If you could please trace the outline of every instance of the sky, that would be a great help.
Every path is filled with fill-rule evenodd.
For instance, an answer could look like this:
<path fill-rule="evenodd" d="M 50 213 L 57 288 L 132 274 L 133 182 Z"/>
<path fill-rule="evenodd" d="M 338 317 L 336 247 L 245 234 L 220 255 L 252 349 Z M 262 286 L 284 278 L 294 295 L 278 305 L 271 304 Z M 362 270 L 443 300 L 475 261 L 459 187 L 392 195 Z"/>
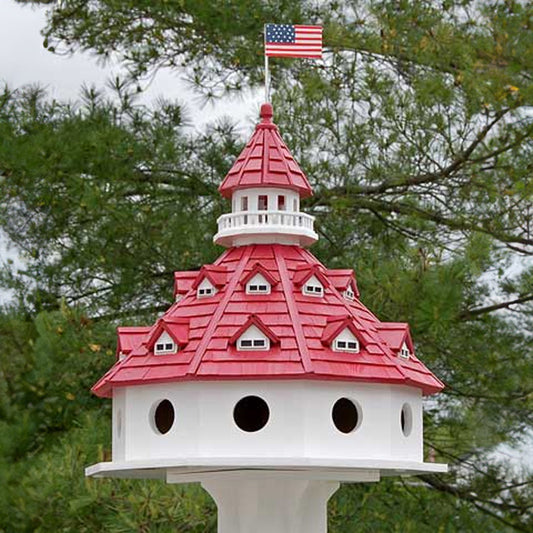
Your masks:
<path fill-rule="evenodd" d="M 0 0 L 0 83 L 7 83 L 13 87 L 37 82 L 47 88 L 49 95 L 59 99 L 75 99 L 78 95 L 82 84 L 94 84 L 98 87 L 103 87 L 108 79 L 122 73 L 118 64 L 100 64 L 92 55 L 79 53 L 72 56 L 63 56 L 52 54 L 43 47 L 43 38 L 40 32 L 45 25 L 45 15 L 46 9 L 20 5 L 11 0 Z M 201 100 L 179 78 L 176 73 L 169 70 L 164 70 L 159 72 L 149 87 L 144 98 L 149 101 L 163 95 L 166 99 L 176 99 L 181 103 L 185 102 L 193 114 L 195 123 L 200 126 L 213 119 L 226 115 L 241 120 L 251 119 L 251 112 L 260 105 L 261 95 L 260 91 L 239 98 L 229 99 L 213 104 L 201 105 Z"/>

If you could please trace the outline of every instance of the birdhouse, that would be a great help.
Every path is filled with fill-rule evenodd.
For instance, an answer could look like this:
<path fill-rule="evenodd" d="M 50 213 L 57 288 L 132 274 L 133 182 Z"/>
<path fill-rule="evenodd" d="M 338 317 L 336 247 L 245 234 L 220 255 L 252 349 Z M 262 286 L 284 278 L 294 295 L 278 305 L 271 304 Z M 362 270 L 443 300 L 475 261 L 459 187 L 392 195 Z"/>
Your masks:
<path fill-rule="evenodd" d="M 220 216 L 214 242 L 227 248 L 215 262 L 194 272 L 176 272 L 174 280 L 175 303 L 150 327 L 118 327 L 118 360 L 93 388 L 95 395 L 112 399 L 112 461 L 89 466 L 86 475 L 162 479 L 172 483 L 201 482 L 219 505 L 219 533 L 326 532 L 326 501 L 342 482 L 377 482 L 381 476 L 444 472 L 447 465 L 423 462 L 423 397 L 439 392 L 444 386 L 418 358 L 407 323 L 381 322 L 361 301 L 353 270 L 328 269 L 306 249 L 318 239 L 313 217 L 300 211 L 300 200 L 313 194 L 309 182 L 280 136 L 270 104 L 264 104 L 252 137 L 218 189 L 231 203 L 231 212 Z"/>

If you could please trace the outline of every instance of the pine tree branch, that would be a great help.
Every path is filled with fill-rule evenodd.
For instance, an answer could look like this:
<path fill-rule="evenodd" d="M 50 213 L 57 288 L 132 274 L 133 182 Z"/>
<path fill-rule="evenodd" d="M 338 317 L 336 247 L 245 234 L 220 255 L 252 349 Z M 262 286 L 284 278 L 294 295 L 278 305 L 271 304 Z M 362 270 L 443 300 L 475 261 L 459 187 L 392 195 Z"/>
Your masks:
<path fill-rule="evenodd" d="M 475 150 L 486 138 L 489 133 L 501 120 L 510 111 L 510 107 L 495 113 L 494 119 L 487 124 L 483 129 L 479 131 L 475 138 L 466 149 L 459 153 L 453 161 L 439 172 L 432 172 L 420 174 L 400 181 L 394 180 L 388 180 L 376 185 L 371 186 L 339 187 L 332 189 L 328 191 L 328 196 L 342 196 L 350 194 L 355 195 L 367 195 L 382 194 L 394 189 L 402 188 L 435 182 L 449 177 L 462 167 L 466 163 L 470 161 L 470 157 Z M 501 150 L 496 151 L 483 157 L 487 159 L 499 154 Z M 318 203 L 320 196 L 316 196 L 314 204 Z M 529 135 L 529 131 L 525 137 Z"/>
<path fill-rule="evenodd" d="M 462 500 L 468 501 L 481 511 L 517 531 L 526 533 L 530 533 L 530 527 L 526 524 L 518 523 L 507 519 L 499 513 L 488 508 L 487 506 L 494 507 L 503 511 L 513 508 L 522 510 L 522 507 L 514 506 L 509 505 L 503 502 L 498 502 L 490 500 L 484 500 L 477 497 L 474 493 L 467 490 L 463 490 L 444 482 L 435 476 L 429 476 L 423 475 L 418 477 L 433 488 L 440 491 L 449 494 Z"/>
<path fill-rule="evenodd" d="M 528 294 L 515 299 L 479 308 L 463 311 L 458 317 L 464 320 L 472 319 L 472 318 L 483 314 L 490 313 L 497 310 L 510 308 L 513 305 L 518 304 L 525 303 L 529 301 L 533 301 L 533 294 Z"/>

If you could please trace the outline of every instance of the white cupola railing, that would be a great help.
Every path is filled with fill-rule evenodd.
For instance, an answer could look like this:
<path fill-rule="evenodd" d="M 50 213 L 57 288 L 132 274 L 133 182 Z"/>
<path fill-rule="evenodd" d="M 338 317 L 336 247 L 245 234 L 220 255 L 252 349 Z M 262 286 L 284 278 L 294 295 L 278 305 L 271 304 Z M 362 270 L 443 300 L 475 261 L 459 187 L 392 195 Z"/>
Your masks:
<path fill-rule="evenodd" d="M 231 213 L 221 215 L 218 219 L 218 231 L 214 238 L 214 242 L 227 247 L 251 244 L 266 244 L 273 243 L 309 246 L 318 240 L 318 236 L 314 230 L 314 217 L 299 211 L 299 198 L 297 192 L 284 190 L 251 188 L 238 191 L 233 196 Z"/>

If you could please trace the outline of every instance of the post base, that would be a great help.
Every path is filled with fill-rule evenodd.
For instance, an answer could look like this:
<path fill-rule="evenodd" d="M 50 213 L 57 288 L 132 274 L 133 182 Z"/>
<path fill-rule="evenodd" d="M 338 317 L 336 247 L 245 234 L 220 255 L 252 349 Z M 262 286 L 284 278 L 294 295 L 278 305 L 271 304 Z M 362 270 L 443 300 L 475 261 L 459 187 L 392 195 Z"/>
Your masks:
<path fill-rule="evenodd" d="M 339 487 L 340 483 L 327 481 L 268 477 L 256 477 L 252 478 L 223 480 L 222 478 L 202 481 L 202 485 L 214 499 L 218 509 L 218 533 L 327 533 L 327 503 L 329 499 Z"/>

